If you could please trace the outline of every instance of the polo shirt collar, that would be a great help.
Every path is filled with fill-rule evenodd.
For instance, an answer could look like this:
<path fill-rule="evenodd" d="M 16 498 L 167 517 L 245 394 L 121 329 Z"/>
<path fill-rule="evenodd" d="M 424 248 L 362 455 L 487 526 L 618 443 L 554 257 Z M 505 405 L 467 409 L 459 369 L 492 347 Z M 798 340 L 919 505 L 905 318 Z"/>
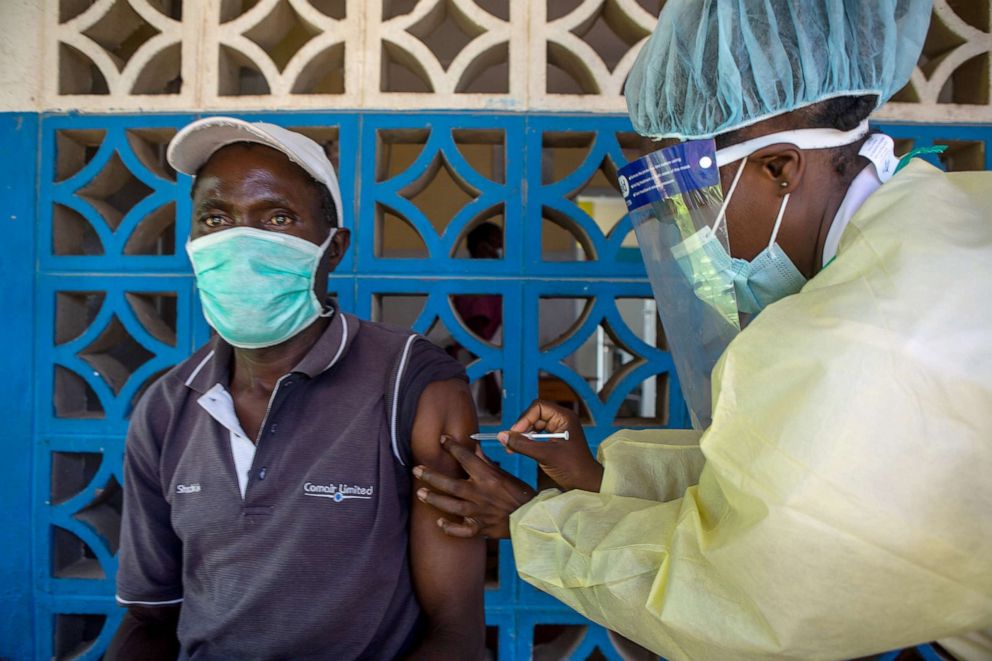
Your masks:
<path fill-rule="evenodd" d="M 332 318 L 324 332 L 296 366 L 291 371 L 313 378 L 333 367 L 346 353 L 357 334 L 359 324 L 356 318 L 340 312 L 336 301 L 329 299 L 327 304 L 332 309 Z M 193 366 L 184 384 L 202 395 L 218 384 L 229 390 L 230 367 L 233 356 L 233 347 L 215 334 L 208 345 L 208 349 L 201 360 Z"/>
<path fill-rule="evenodd" d="M 357 334 L 358 328 L 358 323 L 357 319 L 341 312 L 333 299 L 328 299 L 328 305 L 332 311 L 332 319 L 325 331 L 309 351 L 292 371 L 305 374 L 312 379 L 331 368 L 344 356 Z"/>

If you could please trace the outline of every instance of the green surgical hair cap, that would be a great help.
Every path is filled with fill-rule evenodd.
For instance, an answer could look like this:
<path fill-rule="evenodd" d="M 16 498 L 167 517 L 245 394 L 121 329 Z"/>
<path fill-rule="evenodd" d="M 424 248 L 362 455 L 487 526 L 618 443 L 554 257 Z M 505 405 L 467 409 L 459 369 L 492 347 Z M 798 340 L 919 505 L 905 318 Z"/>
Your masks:
<path fill-rule="evenodd" d="M 930 20 L 932 0 L 669 0 L 661 11 L 656 29 L 639 53 L 624 88 L 630 116 L 636 132 L 652 138 L 699 139 L 724 133 L 837 96 L 878 95 L 877 109 L 907 83 L 921 52 Z"/>

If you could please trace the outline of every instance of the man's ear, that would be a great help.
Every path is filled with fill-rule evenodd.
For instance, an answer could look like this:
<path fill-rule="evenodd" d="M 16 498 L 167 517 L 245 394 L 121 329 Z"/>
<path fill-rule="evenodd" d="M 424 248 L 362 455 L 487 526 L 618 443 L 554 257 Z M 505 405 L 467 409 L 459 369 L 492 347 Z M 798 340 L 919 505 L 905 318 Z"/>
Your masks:
<path fill-rule="evenodd" d="M 350 244 L 350 230 L 346 228 L 338 228 L 327 249 L 325 252 L 324 259 L 327 266 L 328 272 L 333 272 L 344 256 Z"/>
<path fill-rule="evenodd" d="M 752 158 L 761 164 L 761 175 L 773 186 L 780 196 L 794 192 L 802 182 L 807 163 L 807 159 L 801 150 L 789 145 L 772 145 L 756 153 Z"/>

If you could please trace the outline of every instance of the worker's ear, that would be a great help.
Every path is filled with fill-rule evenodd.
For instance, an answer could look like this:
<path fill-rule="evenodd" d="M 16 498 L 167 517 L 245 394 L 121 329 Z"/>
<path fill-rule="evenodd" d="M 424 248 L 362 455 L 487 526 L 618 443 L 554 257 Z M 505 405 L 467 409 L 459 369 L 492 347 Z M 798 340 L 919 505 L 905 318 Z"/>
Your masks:
<path fill-rule="evenodd" d="M 768 181 L 780 196 L 794 192 L 800 185 L 806 170 L 807 159 L 801 150 L 787 145 L 773 145 L 757 152 L 752 156 L 752 160 L 760 165 L 760 176 Z"/>

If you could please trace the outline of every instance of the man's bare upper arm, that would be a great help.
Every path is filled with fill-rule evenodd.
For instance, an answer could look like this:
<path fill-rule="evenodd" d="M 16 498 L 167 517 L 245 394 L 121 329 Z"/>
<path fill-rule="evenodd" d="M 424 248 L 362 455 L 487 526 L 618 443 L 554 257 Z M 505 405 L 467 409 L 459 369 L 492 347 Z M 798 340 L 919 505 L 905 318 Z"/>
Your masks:
<path fill-rule="evenodd" d="M 483 539 L 457 539 L 444 535 L 437 523 L 442 514 L 413 495 L 410 530 L 411 559 L 414 584 L 420 602 L 427 616 L 429 630 L 442 629 L 453 635 L 468 635 L 480 653 L 484 634 L 483 592 L 484 588 L 485 548 Z M 462 476 L 458 463 L 441 447 L 440 438 L 443 433 L 461 442 L 474 443 L 468 437 L 477 430 L 475 407 L 467 384 L 459 378 L 431 383 L 424 391 L 419 401 L 412 436 L 412 452 L 415 465 L 420 464 L 452 476 Z M 414 480 L 414 491 L 425 486 L 421 481 Z"/>

